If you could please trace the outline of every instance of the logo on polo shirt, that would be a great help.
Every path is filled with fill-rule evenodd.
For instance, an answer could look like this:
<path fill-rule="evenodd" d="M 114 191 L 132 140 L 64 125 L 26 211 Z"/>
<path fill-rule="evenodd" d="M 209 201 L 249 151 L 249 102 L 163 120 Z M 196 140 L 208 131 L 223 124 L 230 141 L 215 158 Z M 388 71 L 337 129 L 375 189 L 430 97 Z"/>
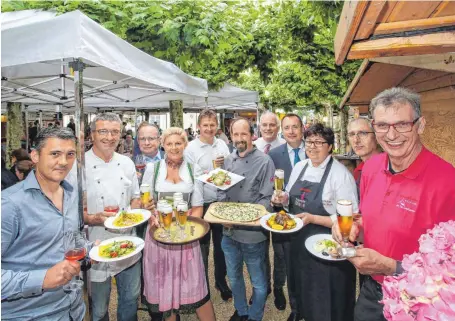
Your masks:
<path fill-rule="evenodd" d="M 417 201 L 415 200 L 403 197 L 401 197 L 399 201 L 397 203 L 397 207 L 410 212 L 415 213 L 417 208 Z"/>

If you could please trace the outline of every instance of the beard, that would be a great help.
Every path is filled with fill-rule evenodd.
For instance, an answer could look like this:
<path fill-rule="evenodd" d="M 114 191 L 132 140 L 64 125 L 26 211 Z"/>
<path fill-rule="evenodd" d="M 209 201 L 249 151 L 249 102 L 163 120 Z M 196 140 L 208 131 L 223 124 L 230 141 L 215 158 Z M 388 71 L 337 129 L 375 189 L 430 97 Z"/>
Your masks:
<path fill-rule="evenodd" d="M 235 144 L 235 148 L 240 152 L 244 152 L 247 148 L 247 142 L 245 141 L 238 141 L 233 144 Z"/>

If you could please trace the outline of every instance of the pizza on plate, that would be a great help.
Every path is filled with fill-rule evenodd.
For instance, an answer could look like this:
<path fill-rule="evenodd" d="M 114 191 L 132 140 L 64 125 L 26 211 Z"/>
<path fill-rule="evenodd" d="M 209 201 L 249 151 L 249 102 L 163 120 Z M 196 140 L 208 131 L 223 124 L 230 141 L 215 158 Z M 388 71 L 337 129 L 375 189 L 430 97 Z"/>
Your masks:
<path fill-rule="evenodd" d="M 213 204 L 213 208 L 211 212 L 213 216 L 225 220 L 236 222 L 249 222 L 257 220 L 266 213 L 265 208 L 262 206 L 257 204 L 239 203 L 217 203 Z"/>

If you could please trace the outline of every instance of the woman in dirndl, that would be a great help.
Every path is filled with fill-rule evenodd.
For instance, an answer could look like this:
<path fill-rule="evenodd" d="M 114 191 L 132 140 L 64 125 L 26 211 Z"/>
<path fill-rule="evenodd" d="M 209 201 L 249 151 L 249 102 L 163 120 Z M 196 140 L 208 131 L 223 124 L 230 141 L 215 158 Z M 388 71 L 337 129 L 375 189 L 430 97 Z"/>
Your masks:
<path fill-rule="evenodd" d="M 206 281 L 205 270 L 198 241 L 184 245 L 166 245 L 158 242 L 150 236 L 150 225 L 159 225 L 156 216 L 152 216 L 147 229 L 143 256 L 144 286 L 144 293 L 151 313 L 162 312 L 166 321 L 176 321 L 176 315 L 196 313 L 200 321 L 209 321 L 216 320 Z M 202 217 L 203 205 L 203 189 L 202 182 L 195 180 L 194 177 L 202 174 L 200 168 L 186 162 L 183 157 L 183 152 L 187 144 L 187 138 L 182 128 L 171 127 L 163 132 L 161 139 L 166 155 L 165 159 L 155 163 L 148 163 L 141 182 L 149 184 L 155 201 L 166 196 L 171 196 L 177 192 L 182 193 L 184 199 L 191 203 L 189 215 Z"/>

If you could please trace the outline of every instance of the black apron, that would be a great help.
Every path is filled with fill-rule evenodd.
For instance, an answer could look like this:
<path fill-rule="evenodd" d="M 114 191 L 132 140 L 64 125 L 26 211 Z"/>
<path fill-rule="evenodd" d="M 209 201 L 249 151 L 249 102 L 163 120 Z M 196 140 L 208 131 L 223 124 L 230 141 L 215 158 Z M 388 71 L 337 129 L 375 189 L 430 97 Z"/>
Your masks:
<path fill-rule="evenodd" d="M 356 271 L 349 261 L 336 262 L 325 261 L 314 256 L 306 250 L 305 242 L 308 237 L 318 234 L 331 234 L 331 229 L 320 225 L 310 224 L 305 226 L 299 231 L 293 234 L 291 240 L 291 254 L 290 284 L 296 295 L 297 309 L 301 317 L 308 321 L 352 321 L 355 302 Z M 333 163 L 332 157 L 327 166 L 320 183 L 310 182 L 306 180 L 302 181 L 308 165 L 304 167 L 300 176 L 294 184 L 290 192 L 290 199 L 289 208 L 291 213 L 296 214 L 304 212 L 324 216 L 330 216 L 323 206 L 322 195 L 324 186 Z"/>

